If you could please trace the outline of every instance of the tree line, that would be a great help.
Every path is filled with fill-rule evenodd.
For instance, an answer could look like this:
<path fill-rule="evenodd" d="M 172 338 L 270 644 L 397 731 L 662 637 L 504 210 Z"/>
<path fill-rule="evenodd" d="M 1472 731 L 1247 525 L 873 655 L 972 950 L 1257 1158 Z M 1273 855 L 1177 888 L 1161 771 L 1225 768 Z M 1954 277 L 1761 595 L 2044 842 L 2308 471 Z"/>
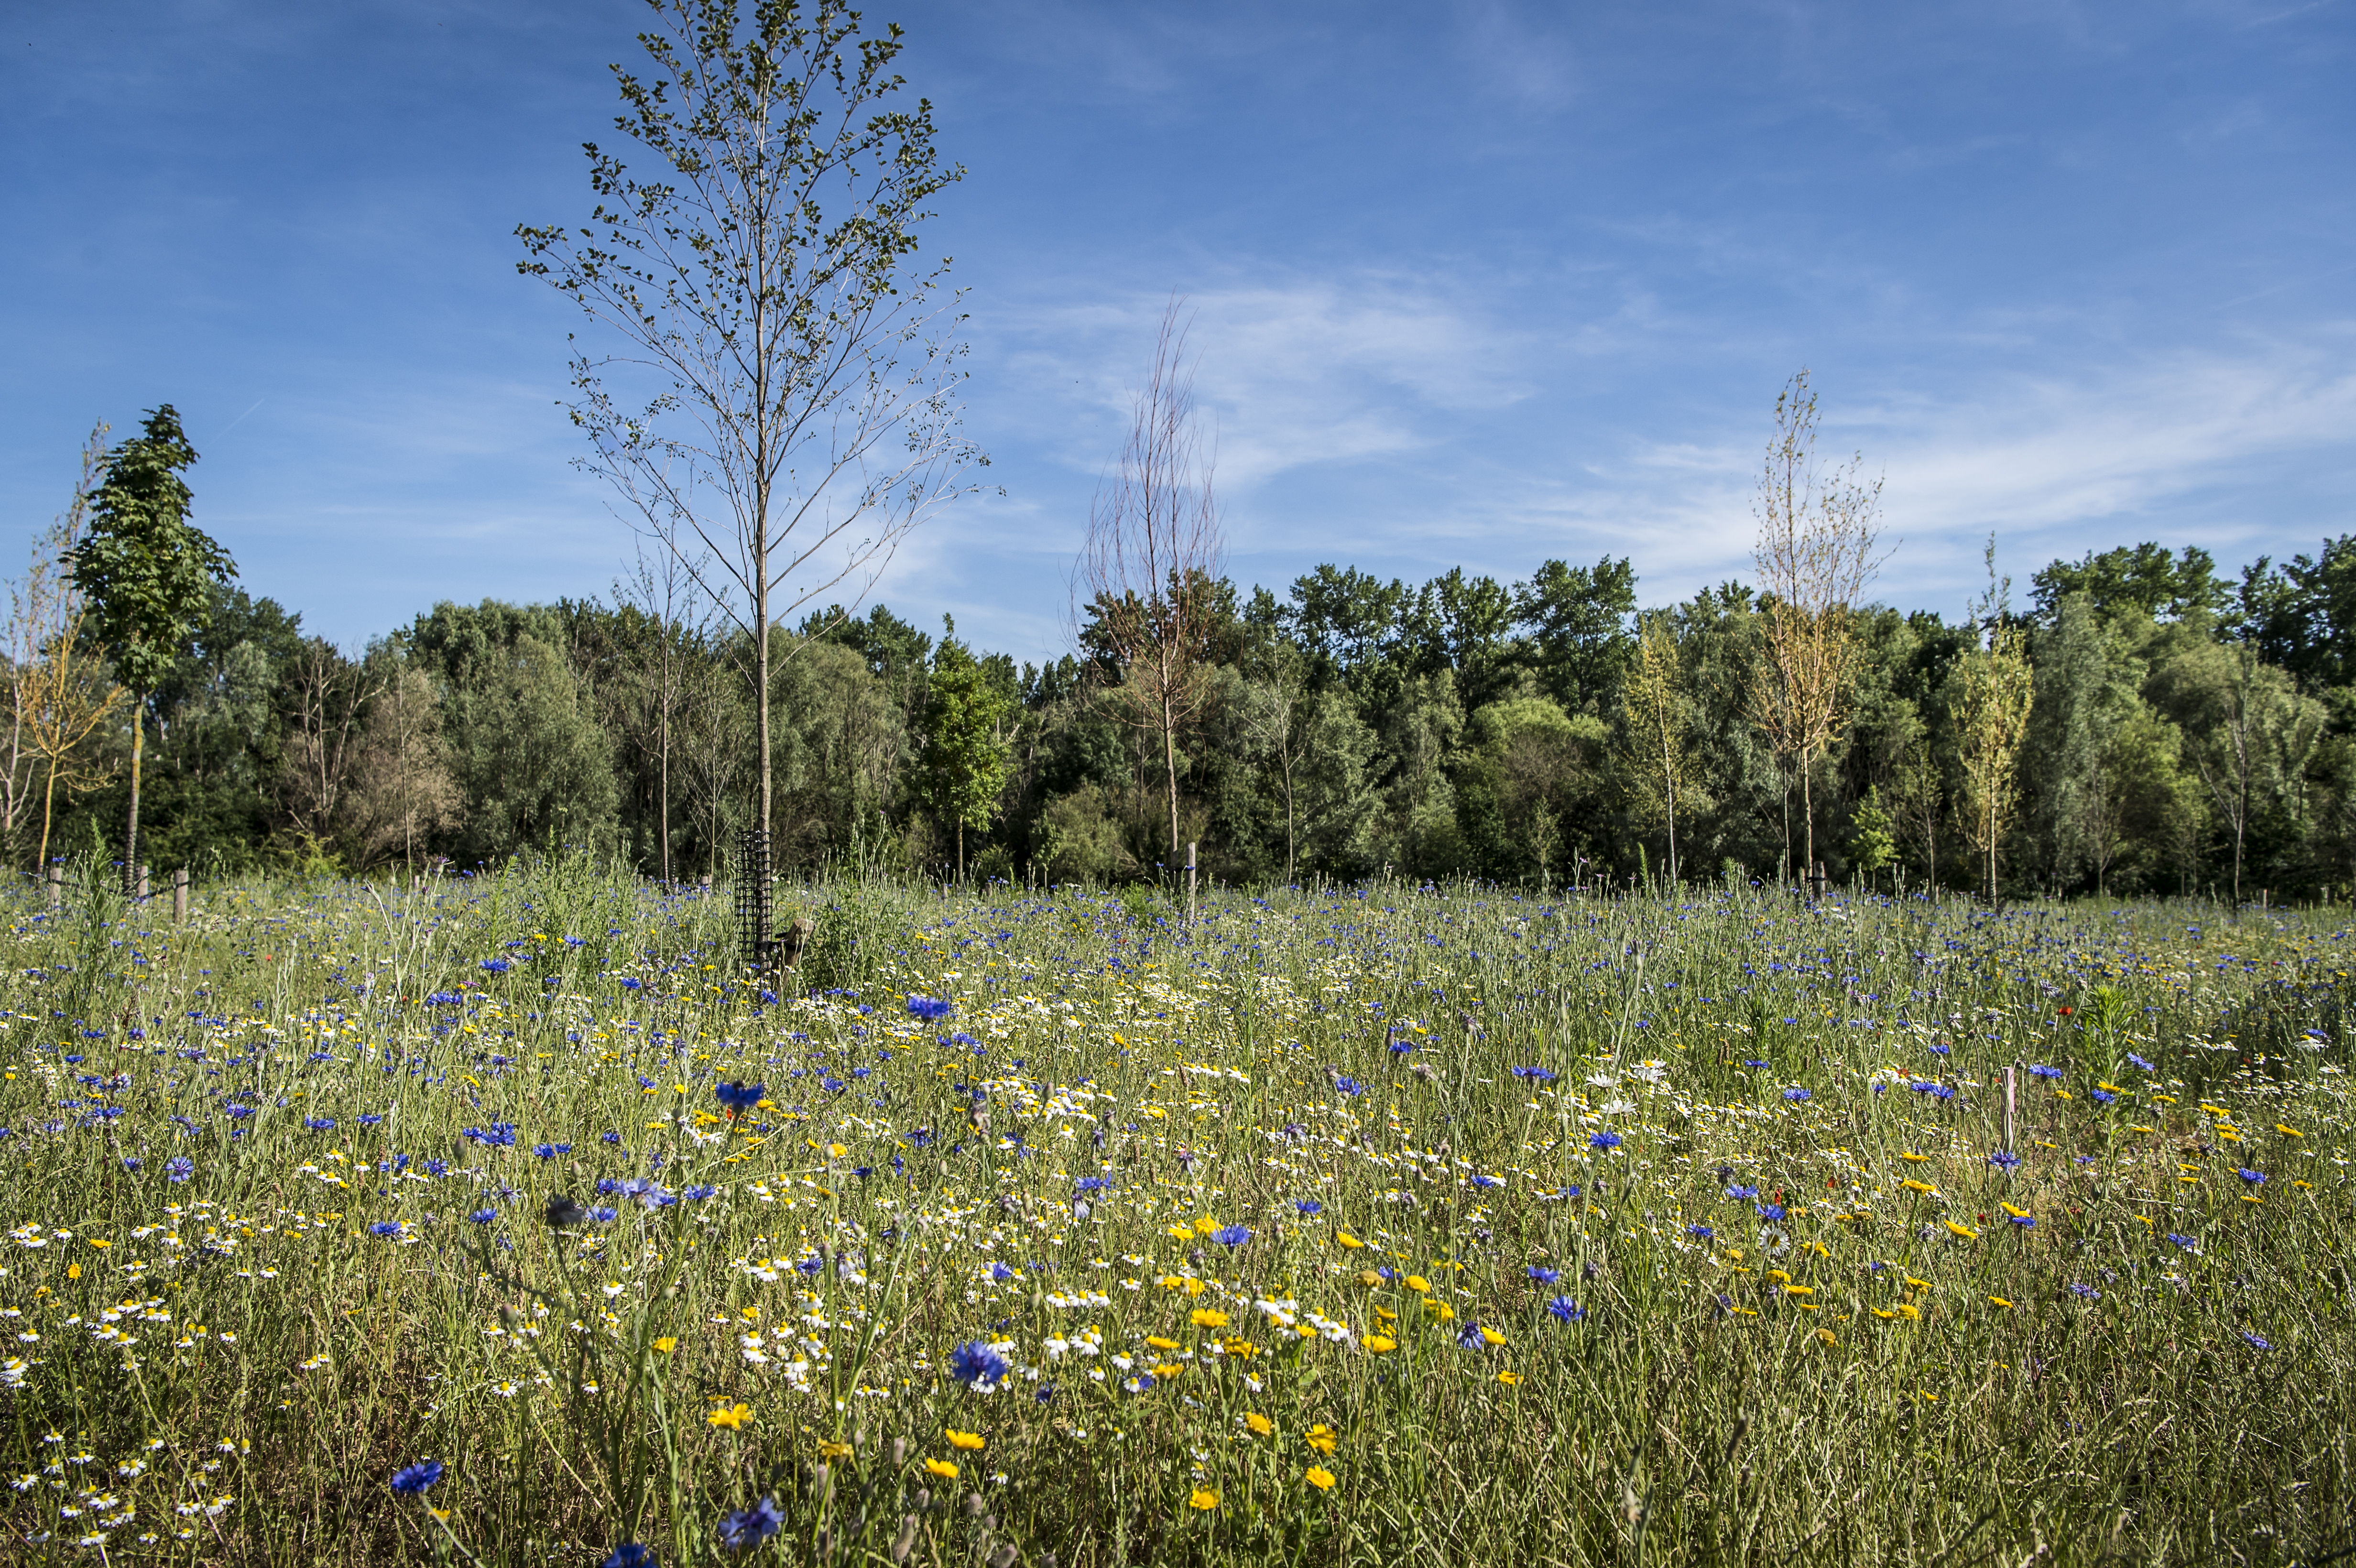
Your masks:
<path fill-rule="evenodd" d="M 773 849 L 779 865 L 1100 883 L 1167 879 L 1184 843 L 1209 874 L 1240 884 L 1463 876 L 1536 890 L 1644 876 L 1836 879 L 1986 891 L 2316 897 L 2356 878 L 2356 534 L 2226 578 L 2205 550 L 2136 544 L 2046 565 L 2016 606 L 2000 578 L 1963 614 L 1842 605 L 1827 701 L 1796 713 L 1785 668 L 1826 613 L 1733 580 L 1676 603 L 1643 607 L 1630 560 L 1544 561 L 1516 582 L 1455 570 L 1416 586 L 1327 563 L 1277 591 L 1203 574 L 1161 585 L 1185 614 L 1148 637 L 1109 578 L 1084 607 L 1076 648 L 1047 664 L 1021 664 L 873 608 L 824 607 L 769 634 Z M 69 512 L 39 540 L 11 599 L 0 830 L 21 873 L 64 855 L 121 859 L 138 752 L 142 859 L 205 874 L 476 867 L 562 846 L 591 848 L 659 877 L 725 876 L 736 834 L 753 819 L 760 757 L 749 639 L 659 553 L 603 596 L 543 604 L 438 604 L 355 653 L 303 632 L 299 615 L 210 571 L 184 636 L 130 677 L 74 568 L 91 558 L 91 506 L 125 454 L 100 440 Z"/>

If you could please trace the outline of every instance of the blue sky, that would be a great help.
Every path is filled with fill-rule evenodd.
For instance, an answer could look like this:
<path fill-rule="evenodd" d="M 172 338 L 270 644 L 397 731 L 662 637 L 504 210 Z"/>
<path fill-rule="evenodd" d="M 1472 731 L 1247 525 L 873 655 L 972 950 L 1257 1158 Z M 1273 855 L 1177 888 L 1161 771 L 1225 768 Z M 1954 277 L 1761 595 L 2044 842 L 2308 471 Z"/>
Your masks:
<path fill-rule="evenodd" d="M 944 150 L 969 171 L 926 234 L 970 293 L 969 421 L 1006 494 L 963 504 L 913 539 L 877 592 L 898 612 L 1030 659 L 1064 651 L 1068 566 L 1166 299 L 1189 300 L 1236 577 L 1279 587 L 1322 560 L 1417 580 L 1459 564 L 1512 580 L 1547 557 L 1632 556 L 1651 603 L 1748 570 L 1751 486 L 1779 385 L 1806 365 L 1824 399 L 1826 441 L 1886 475 L 1886 601 L 1953 611 L 1972 592 L 1987 533 L 2018 579 L 2054 556 L 2147 539 L 2204 545 L 2231 565 L 2356 527 L 2356 8 L 2334 3 L 1397 5 L 1055 4 L 872 5 L 909 30 L 905 74 L 936 103 Z M 635 55 L 636 3 L 79 0 L 0 16 L 0 517 L 8 572 L 62 500 L 83 432 L 171 400 L 198 443 L 198 519 L 311 629 L 354 645 L 444 598 L 541 600 L 605 590 L 633 549 L 558 410 L 572 307 L 514 272 L 516 222 L 579 219 L 589 205 L 579 143 L 612 140 L 609 64 Z"/>

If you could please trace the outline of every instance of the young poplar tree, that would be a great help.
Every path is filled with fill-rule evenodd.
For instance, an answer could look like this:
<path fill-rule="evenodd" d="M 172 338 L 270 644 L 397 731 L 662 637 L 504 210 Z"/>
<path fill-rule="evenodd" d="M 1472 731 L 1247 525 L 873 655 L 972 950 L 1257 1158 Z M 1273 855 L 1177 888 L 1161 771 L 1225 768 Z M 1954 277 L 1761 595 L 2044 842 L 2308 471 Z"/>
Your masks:
<path fill-rule="evenodd" d="M 89 527 L 67 556 L 71 583 L 89 604 L 91 627 L 132 697 L 133 742 L 123 869 L 126 891 L 136 887 L 139 844 L 141 773 L 145 714 L 149 701 L 209 616 L 214 587 L 235 577 L 236 569 L 226 549 L 187 520 L 193 495 L 181 475 L 198 459 L 168 402 L 149 412 L 141 433 L 109 454 L 104 476 L 91 498 Z"/>
<path fill-rule="evenodd" d="M 864 594 L 906 533 L 969 485 L 964 476 L 985 458 L 959 434 L 960 323 L 939 294 L 948 264 L 921 265 L 916 230 L 929 201 L 964 172 L 939 161 L 929 102 L 899 107 L 901 29 L 863 37 L 858 13 L 830 0 L 806 6 L 792 0 L 646 0 L 653 20 L 639 37 L 654 69 L 643 76 L 614 67 L 625 111 L 614 124 L 652 164 L 644 174 L 593 144 L 585 147 L 595 203 L 585 227 L 519 226 L 525 274 L 544 277 L 624 346 L 616 353 L 573 358 L 572 417 L 592 446 L 584 466 L 613 484 L 632 519 L 689 561 L 712 599 L 741 630 L 758 741 L 757 827 L 772 827 L 771 629 L 855 575 Z"/>
<path fill-rule="evenodd" d="M 1655 611 L 1641 618 L 1634 662 L 1622 690 L 1623 703 L 1631 736 L 1633 759 L 1648 793 L 1655 782 L 1666 825 L 1667 872 L 1672 884 L 1679 879 L 1676 818 L 1688 772 L 1685 733 L 1689 706 L 1680 653 L 1669 613 Z"/>
<path fill-rule="evenodd" d="M 1796 773 L 1803 803 L 1804 878 L 1814 867 L 1813 773 L 1840 733 L 1862 644 L 1855 630 L 1854 604 L 1876 574 L 1880 481 L 1863 481 L 1861 454 L 1828 470 L 1819 470 L 1815 455 L 1817 402 L 1804 368 L 1778 394 L 1774 426 L 1753 507 L 1760 527 L 1753 556 L 1764 597 L 1765 670 L 1754 700 L 1758 721 L 1788 770 Z"/>
<path fill-rule="evenodd" d="M 916 770 L 918 790 L 930 804 L 936 819 L 953 831 L 958 877 L 965 877 L 965 830 L 985 828 L 994 816 L 1006 778 L 1007 749 L 1003 729 L 1011 706 L 984 667 L 955 636 L 953 622 L 945 617 L 945 635 L 935 653 L 923 722 L 924 744 Z"/>
<path fill-rule="evenodd" d="M 1960 824 L 1967 845 L 1982 859 L 1990 905 L 1998 898 L 1998 852 L 2019 804 L 2019 760 L 2034 699 L 2034 681 L 2026 636 L 2010 620 L 2008 599 L 2008 580 L 1999 580 L 1995 573 L 1995 547 L 1992 536 L 1986 550 L 1991 586 L 1972 614 L 1987 627 L 1986 645 L 1967 650 L 1957 666 L 1954 720 L 1961 766 Z"/>

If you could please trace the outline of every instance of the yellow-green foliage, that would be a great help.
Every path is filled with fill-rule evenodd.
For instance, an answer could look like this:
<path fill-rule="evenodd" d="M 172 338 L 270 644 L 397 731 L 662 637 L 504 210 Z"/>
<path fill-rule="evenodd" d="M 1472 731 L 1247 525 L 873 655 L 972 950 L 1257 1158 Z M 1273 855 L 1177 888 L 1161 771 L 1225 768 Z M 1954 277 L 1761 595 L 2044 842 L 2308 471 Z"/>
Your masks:
<path fill-rule="evenodd" d="M 947 896 L 858 883 L 811 887 L 813 997 L 766 997 L 732 966 L 727 896 L 672 896 L 569 862 L 405 894 L 363 885 L 211 890 L 182 927 L 85 884 L 58 914 L 17 907 L 0 1089 L 0 1170 L 16 1229 L 0 1244 L 0 1447 L 9 1561 L 535 1563 L 714 1561 L 779 1525 L 749 1556 L 841 1563 L 1596 1562 L 2287 1561 L 2345 1541 L 2351 1490 L 2347 928 L 2337 911 L 2225 916 L 2205 906 L 1805 905 L 1750 890 L 1562 904 L 1470 889 L 1206 897 L 1201 922 L 1082 894 Z M 2017 1063 L 2018 1132 L 2003 1147 L 2004 1066 Z M 391 1482 L 428 1459 L 444 1469 L 418 1491 Z"/>

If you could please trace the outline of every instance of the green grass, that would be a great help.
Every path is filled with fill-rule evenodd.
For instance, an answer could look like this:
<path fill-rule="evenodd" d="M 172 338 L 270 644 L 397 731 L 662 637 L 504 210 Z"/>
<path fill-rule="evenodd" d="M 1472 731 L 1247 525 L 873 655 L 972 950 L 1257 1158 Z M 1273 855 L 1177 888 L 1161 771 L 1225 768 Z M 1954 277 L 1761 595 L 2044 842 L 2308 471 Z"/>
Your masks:
<path fill-rule="evenodd" d="M 2318 1562 L 2351 1543 L 2349 1116 L 2346 912 L 2224 915 L 2207 906 L 1801 905 L 1752 889 L 1563 905 L 1472 889 L 1213 897 L 1192 931 L 1151 901 L 827 884 L 789 893 L 819 920 L 799 996 L 768 1004 L 730 967 L 728 908 L 565 862 L 411 894 L 359 884 L 212 888 L 180 927 L 83 880 L 59 912 L 14 908 L 0 1158 L 16 1232 L 0 1240 L 0 1520 L 9 1561 L 598 1563 L 633 1541 L 664 1562 L 1327 1563 Z M 768 1498 L 784 1524 L 764 1545 L 729 1552 L 721 1521 Z M 988 1392 L 954 1381 L 957 1348 L 980 1341 L 1009 1364 Z M 2016 1170 L 2002 1169 L 2002 1068 L 2019 1075 Z M 652 1175 L 677 1202 L 649 1208 L 597 1184 Z M 554 1230 L 543 1209 L 558 1194 L 616 1215 Z M 446 1469 L 423 1493 L 395 1493 L 394 1470 L 430 1456 Z M 766 1103 L 729 1120 L 715 1087 L 766 1084 Z M 938 1024 L 909 1016 L 912 994 L 953 1004 Z"/>

